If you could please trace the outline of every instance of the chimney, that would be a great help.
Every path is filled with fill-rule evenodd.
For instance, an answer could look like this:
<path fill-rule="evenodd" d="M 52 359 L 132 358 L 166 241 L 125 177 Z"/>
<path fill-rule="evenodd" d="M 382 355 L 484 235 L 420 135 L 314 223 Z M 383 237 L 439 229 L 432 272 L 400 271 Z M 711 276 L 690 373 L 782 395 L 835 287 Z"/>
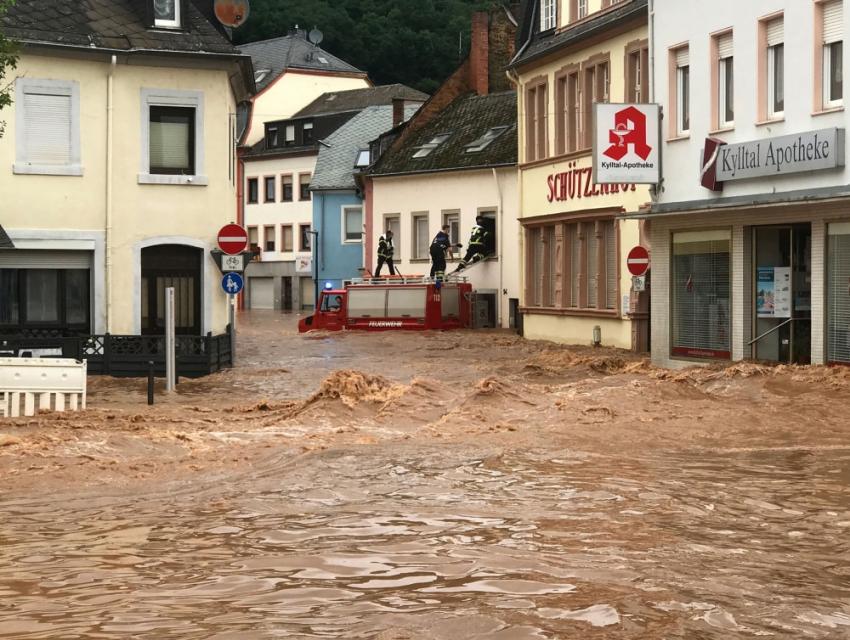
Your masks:
<path fill-rule="evenodd" d="M 470 88 L 479 95 L 487 95 L 489 91 L 489 13 L 485 11 L 473 12 L 472 21 L 471 50 L 469 58 Z"/>
<path fill-rule="evenodd" d="M 393 116 L 393 128 L 401 124 L 405 121 L 405 98 L 392 98 Z"/>

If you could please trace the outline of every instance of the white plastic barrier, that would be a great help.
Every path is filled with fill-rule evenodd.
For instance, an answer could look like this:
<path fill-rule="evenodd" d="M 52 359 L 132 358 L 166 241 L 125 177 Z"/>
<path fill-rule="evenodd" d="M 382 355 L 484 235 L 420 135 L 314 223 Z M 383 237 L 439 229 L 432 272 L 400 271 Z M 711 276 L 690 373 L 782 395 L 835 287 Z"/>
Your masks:
<path fill-rule="evenodd" d="M 84 410 L 86 406 L 87 363 L 69 359 L 47 358 L 0 358 L 0 417 L 34 416 L 37 410 L 51 410 L 63 413 L 67 408 L 73 411 Z"/>

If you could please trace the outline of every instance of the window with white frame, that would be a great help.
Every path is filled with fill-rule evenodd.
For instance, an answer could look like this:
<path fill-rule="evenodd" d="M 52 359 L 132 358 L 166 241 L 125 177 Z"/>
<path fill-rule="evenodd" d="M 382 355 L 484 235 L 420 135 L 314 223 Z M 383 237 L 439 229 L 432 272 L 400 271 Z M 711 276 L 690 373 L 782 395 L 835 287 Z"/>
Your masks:
<path fill-rule="evenodd" d="M 394 253 L 394 257 L 396 261 L 400 261 L 403 240 L 400 229 L 400 216 L 396 214 L 394 215 L 388 215 L 384 216 L 384 222 L 383 229 L 379 232 L 382 234 L 386 231 L 392 231 L 393 235 Z"/>
<path fill-rule="evenodd" d="M 412 215 L 413 247 L 413 259 L 427 259 L 430 255 L 429 251 L 430 245 L 430 237 L 428 223 L 428 213 L 416 213 Z"/>
<path fill-rule="evenodd" d="M 690 79 L 689 48 L 683 47 L 673 52 L 675 59 L 677 104 L 676 125 L 676 131 L 677 135 L 688 135 L 690 128 Z"/>
<path fill-rule="evenodd" d="M 770 21 L 766 25 L 767 59 L 767 114 L 769 118 L 781 118 L 784 114 L 784 18 L 777 18 Z"/>
<path fill-rule="evenodd" d="M 577 7 L 577 18 L 581 19 L 587 16 L 588 12 L 588 0 L 578 0 Z"/>
<path fill-rule="evenodd" d="M 823 108 L 829 108 L 843 106 L 843 0 L 831 0 L 822 4 L 823 29 Z"/>
<path fill-rule="evenodd" d="M 358 243 L 362 242 L 363 228 L 363 214 L 362 207 L 358 206 L 342 207 L 342 213 L 343 243 Z"/>
<path fill-rule="evenodd" d="M 540 27 L 541 31 L 546 31 L 555 28 L 557 25 L 557 4 L 556 0 L 540 0 L 541 20 Z"/>
<path fill-rule="evenodd" d="M 73 81 L 45 80 L 20 77 L 16 82 L 16 159 L 13 169 L 18 174 L 72 175 L 79 176 L 83 174 L 81 163 L 79 82 Z"/>
<path fill-rule="evenodd" d="M 160 28 L 181 28 L 181 0 L 151 0 L 153 5 L 154 26 Z"/>
<path fill-rule="evenodd" d="M 443 219 L 442 226 L 449 226 L 449 235 L 450 243 L 453 245 L 460 243 L 460 215 L 459 211 L 447 211 L 442 214 Z"/>
<path fill-rule="evenodd" d="M 717 127 L 722 129 L 734 126 L 734 72 L 733 37 L 731 32 L 727 32 L 716 37 L 716 44 L 718 60 Z"/>
<path fill-rule="evenodd" d="M 204 119 L 203 94 L 199 92 L 142 89 L 142 117 L 143 145 L 139 181 L 143 184 L 183 184 L 206 185 L 209 181 L 204 173 L 204 158 L 203 125 Z"/>

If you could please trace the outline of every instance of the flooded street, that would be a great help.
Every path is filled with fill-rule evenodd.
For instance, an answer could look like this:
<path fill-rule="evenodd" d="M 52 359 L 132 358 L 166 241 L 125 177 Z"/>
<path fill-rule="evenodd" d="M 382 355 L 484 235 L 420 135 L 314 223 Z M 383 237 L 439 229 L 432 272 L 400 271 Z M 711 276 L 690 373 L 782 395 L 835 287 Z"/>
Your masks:
<path fill-rule="evenodd" d="M 292 317 L 256 313 L 242 317 L 239 367 L 205 380 L 182 382 L 178 393 L 148 409 L 141 381 L 91 380 L 88 413 L 0 422 L 0 638 L 378 638 L 384 640 L 615 638 L 848 638 L 850 628 L 850 373 L 842 369 L 777 367 L 741 364 L 724 369 L 660 371 L 628 353 L 527 342 L 506 333 L 296 335 Z"/>

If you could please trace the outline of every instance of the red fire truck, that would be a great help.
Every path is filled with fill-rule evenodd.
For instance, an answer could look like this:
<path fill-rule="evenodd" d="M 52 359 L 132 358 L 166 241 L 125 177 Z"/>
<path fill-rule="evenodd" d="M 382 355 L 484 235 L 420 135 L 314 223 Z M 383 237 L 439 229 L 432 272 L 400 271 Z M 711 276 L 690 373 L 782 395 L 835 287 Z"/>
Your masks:
<path fill-rule="evenodd" d="M 302 333 L 314 330 L 358 330 L 375 331 L 398 330 L 441 330 L 467 328 L 471 327 L 473 294 L 471 284 L 464 281 L 444 282 L 439 289 L 431 279 L 418 277 L 381 280 L 355 280 L 345 284 L 344 288 L 323 290 L 320 295 L 319 304 L 315 313 L 300 320 L 298 331 Z"/>

